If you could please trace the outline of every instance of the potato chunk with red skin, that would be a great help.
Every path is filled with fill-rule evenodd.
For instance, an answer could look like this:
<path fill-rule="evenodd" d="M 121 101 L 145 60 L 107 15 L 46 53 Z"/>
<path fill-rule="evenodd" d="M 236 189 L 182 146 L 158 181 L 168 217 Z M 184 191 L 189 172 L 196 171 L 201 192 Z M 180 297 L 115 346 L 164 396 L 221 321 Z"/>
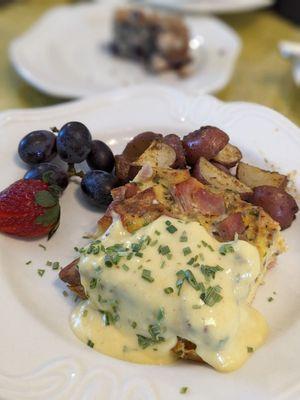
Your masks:
<path fill-rule="evenodd" d="M 276 221 L 280 224 L 282 230 L 288 228 L 292 223 L 295 218 L 295 216 L 299 209 L 297 204 L 294 198 L 289 194 L 282 189 L 271 186 L 264 185 L 255 188 L 251 197 L 250 202 L 255 205 L 260 206 Z"/>
<path fill-rule="evenodd" d="M 229 136 L 223 131 L 218 128 L 210 126 L 206 126 L 194 131 L 183 137 L 183 146 L 186 154 L 186 158 L 188 165 L 193 166 L 200 157 L 203 157 L 209 160 L 215 157 L 226 145 L 229 141 Z"/>

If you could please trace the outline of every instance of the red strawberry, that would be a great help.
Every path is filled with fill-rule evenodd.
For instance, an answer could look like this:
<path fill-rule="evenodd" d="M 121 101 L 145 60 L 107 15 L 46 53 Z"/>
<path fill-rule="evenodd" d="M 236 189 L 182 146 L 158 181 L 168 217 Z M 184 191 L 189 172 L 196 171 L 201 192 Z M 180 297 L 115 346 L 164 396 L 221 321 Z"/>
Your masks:
<path fill-rule="evenodd" d="M 59 193 L 56 186 L 50 186 L 46 183 L 40 180 L 25 180 L 21 179 L 0 192 L 0 232 L 6 233 L 18 236 L 31 238 L 53 233 L 59 224 L 60 210 L 58 197 Z"/>

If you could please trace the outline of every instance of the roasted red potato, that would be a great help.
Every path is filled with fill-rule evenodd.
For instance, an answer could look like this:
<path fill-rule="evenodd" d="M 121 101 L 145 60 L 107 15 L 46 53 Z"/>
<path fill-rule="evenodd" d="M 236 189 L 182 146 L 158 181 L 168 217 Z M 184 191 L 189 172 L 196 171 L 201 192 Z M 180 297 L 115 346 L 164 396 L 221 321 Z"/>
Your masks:
<path fill-rule="evenodd" d="M 155 168 L 166 168 L 170 167 L 175 163 L 176 159 L 176 153 L 174 149 L 170 146 L 159 140 L 154 140 L 148 148 L 142 153 L 138 159 L 131 163 L 132 166 L 137 166 L 141 167 L 146 164 L 148 164 Z"/>
<path fill-rule="evenodd" d="M 178 169 L 182 169 L 186 167 L 186 162 L 185 153 L 182 142 L 179 136 L 178 136 L 174 134 L 169 134 L 163 138 L 163 142 L 172 147 L 174 150 L 176 154 L 176 160 L 172 166 L 172 168 Z"/>
<path fill-rule="evenodd" d="M 230 190 L 241 195 L 242 198 L 245 199 L 252 194 L 252 189 L 243 183 L 233 176 L 223 171 L 214 165 L 202 156 L 197 162 L 197 166 L 196 164 L 193 171 L 193 176 L 201 182 L 201 183 L 208 184 L 218 189 L 223 191 Z"/>
<path fill-rule="evenodd" d="M 136 161 L 140 156 L 140 155 L 144 153 L 147 148 L 151 145 L 154 140 L 162 140 L 163 136 L 159 134 L 152 132 L 148 131 L 150 132 L 144 132 L 137 135 L 130 141 L 129 141 L 124 150 L 122 154 L 126 157 L 126 159 L 130 162 Z"/>
<path fill-rule="evenodd" d="M 255 205 L 260 206 L 276 221 L 280 224 L 282 230 L 288 228 L 292 223 L 298 210 L 298 206 L 294 198 L 289 194 L 283 190 L 279 188 L 272 186 L 263 185 L 255 188 L 251 197 L 250 202 Z"/>
<path fill-rule="evenodd" d="M 186 154 L 186 158 L 188 165 L 193 166 L 200 157 L 204 157 L 209 160 L 213 158 L 225 147 L 229 140 L 229 136 L 221 130 L 215 127 L 210 126 L 206 126 L 195 131 L 190 133 L 183 138 L 183 146 Z"/>
<path fill-rule="evenodd" d="M 242 154 L 240 150 L 235 146 L 234 146 L 229 143 L 214 157 L 213 156 L 213 161 L 215 161 L 223 165 L 228 168 L 231 168 L 235 166 L 242 158 Z"/>
<path fill-rule="evenodd" d="M 288 181 L 288 177 L 277 172 L 273 172 L 261 169 L 257 167 L 247 164 L 241 161 L 238 165 L 236 173 L 238 179 L 250 187 L 253 188 L 260 186 L 264 186 L 264 185 L 277 187 L 282 189 L 286 188 Z"/>

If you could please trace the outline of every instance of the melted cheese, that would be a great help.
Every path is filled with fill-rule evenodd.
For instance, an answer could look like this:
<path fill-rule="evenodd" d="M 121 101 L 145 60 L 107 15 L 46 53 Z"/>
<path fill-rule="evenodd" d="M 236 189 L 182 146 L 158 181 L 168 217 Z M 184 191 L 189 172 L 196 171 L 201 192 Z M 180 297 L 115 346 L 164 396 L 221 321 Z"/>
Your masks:
<path fill-rule="evenodd" d="M 238 240 L 230 244 L 230 251 L 224 255 L 220 253 L 221 244 L 208 234 L 198 222 L 185 222 L 163 216 L 132 234 L 126 231 L 119 220 L 115 221 L 107 232 L 84 250 L 79 263 L 81 280 L 89 299 L 76 307 L 71 316 L 71 325 L 76 335 L 85 343 L 89 343 L 97 350 L 105 354 L 121 359 L 140 363 L 163 364 L 172 362 L 175 358 L 171 351 L 179 336 L 196 344 L 196 353 L 206 362 L 220 371 L 231 371 L 241 366 L 249 356 L 249 348 L 256 349 L 264 342 L 267 332 L 267 325 L 262 315 L 247 303 L 247 298 L 260 272 L 260 258 L 256 247 L 244 241 Z M 165 288 L 173 288 L 173 293 L 166 293 Z M 202 265 L 211 267 L 206 274 Z M 213 292 L 210 299 L 208 295 L 209 290 Z"/>

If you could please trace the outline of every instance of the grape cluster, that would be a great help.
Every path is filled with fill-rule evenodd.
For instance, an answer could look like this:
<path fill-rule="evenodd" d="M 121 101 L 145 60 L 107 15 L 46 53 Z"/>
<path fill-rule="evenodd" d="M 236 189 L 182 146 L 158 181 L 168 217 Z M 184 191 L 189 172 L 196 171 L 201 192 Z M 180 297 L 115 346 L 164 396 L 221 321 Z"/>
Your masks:
<path fill-rule="evenodd" d="M 86 126 L 80 122 L 67 122 L 60 130 L 53 129 L 53 131 L 39 130 L 31 132 L 24 137 L 19 143 L 18 152 L 21 159 L 32 168 L 24 174 L 24 179 L 46 179 L 49 184 L 59 186 L 63 191 L 68 185 L 71 176 L 80 176 L 82 179 L 81 184 L 81 188 L 87 199 L 93 204 L 100 207 L 108 205 L 112 199 L 110 193 L 113 187 L 117 185 L 117 179 L 112 172 L 115 165 L 115 158 L 110 148 L 103 142 L 99 140 L 93 140 L 90 132 Z M 77 172 L 74 165 L 86 161 L 90 169 L 87 173 Z M 52 163 L 57 155 L 63 162 L 67 163 L 67 169 Z M 58 133 L 56 137 L 54 130 Z"/>

